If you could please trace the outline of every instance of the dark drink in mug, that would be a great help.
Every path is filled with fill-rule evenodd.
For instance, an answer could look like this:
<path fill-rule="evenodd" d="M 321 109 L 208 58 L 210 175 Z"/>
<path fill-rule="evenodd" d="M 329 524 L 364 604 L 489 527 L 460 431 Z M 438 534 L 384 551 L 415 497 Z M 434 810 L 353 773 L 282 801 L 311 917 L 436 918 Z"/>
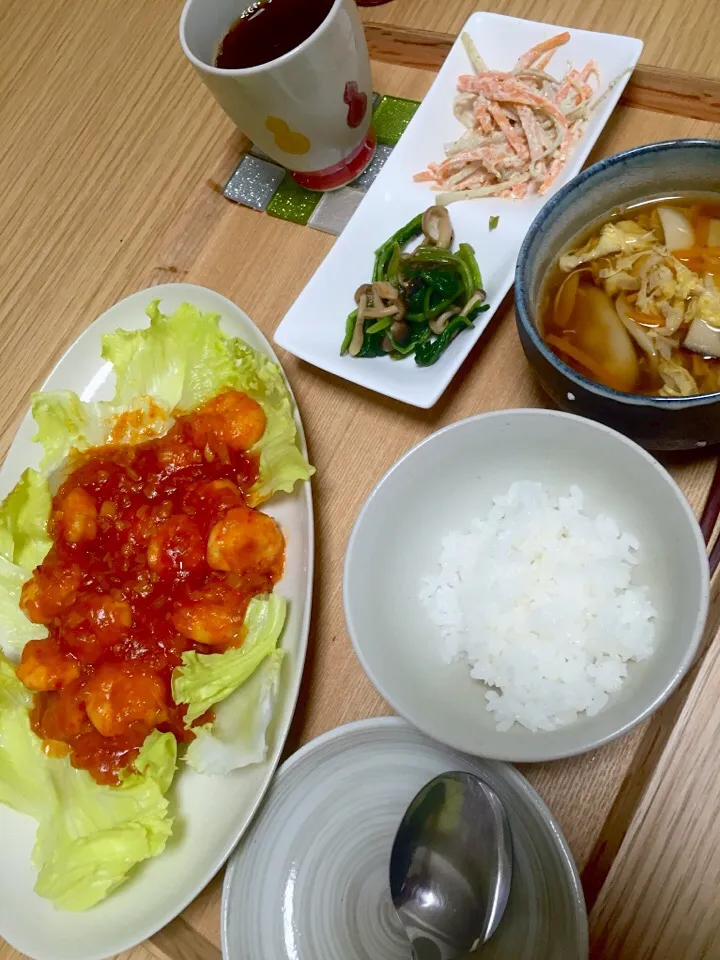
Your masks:
<path fill-rule="evenodd" d="M 180 23 L 180 37 L 184 52 L 229 117 L 255 143 L 271 157 L 291 171 L 296 180 L 308 189 L 333 190 L 356 178 L 372 159 L 376 140 L 370 124 L 372 89 L 367 45 L 355 0 L 265 0 L 251 4 L 244 0 L 187 0 Z"/>

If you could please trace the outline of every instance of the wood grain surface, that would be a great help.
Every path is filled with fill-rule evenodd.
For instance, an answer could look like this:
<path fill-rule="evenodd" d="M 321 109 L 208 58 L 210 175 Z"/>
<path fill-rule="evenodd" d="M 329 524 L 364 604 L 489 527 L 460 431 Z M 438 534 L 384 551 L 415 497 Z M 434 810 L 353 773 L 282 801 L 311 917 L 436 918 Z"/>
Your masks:
<path fill-rule="evenodd" d="M 157 281 L 185 280 L 214 288 L 242 306 L 269 337 L 333 242 L 322 234 L 236 206 L 221 198 L 221 185 L 237 161 L 244 142 L 182 59 L 176 40 L 178 0 L 73 0 L 73 4 L 5 0 L 0 4 L 1 162 L 4 189 L 0 197 L 0 345 L 0 453 L 4 453 L 32 390 L 81 330 L 117 298 Z M 714 899 L 718 869 L 716 808 L 717 719 L 713 719 L 720 682 L 717 645 L 712 643 L 720 613 L 714 605 L 707 636 L 708 654 L 660 713 L 620 741 L 580 758 L 523 768 L 561 823 L 578 862 L 592 912 L 593 948 L 596 957 L 697 959 L 720 956 L 720 921 Z M 281 357 L 298 398 L 314 463 L 317 528 L 316 580 L 311 640 L 302 694 L 286 751 L 343 722 L 389 712 L 354 658 L 345 628 L 341 604 L 341 571 L 347 534 L 361 504 L 381 473 L 414 443 L 442 425 L 479 411 L 544 403 L 525 365 L 507 301 L 441 401 L 430 412 L 408 408 L 336 379 L 286 355 Z M 681 7 L 678 0 L 651 7 L 641 2 L 500 0 L 498 11 L 644 36 L 645 59 L 673 69 L 718 76 L 711 53 L 720 37 L 710 1 Z M 217 960 L 220 876 L 182 915 L 149 943 L 123 955 L 122 960 Z M 624 106 L 616 111 L 594 152 L 595 158 L 635 144 L 678 136 L 720 136 L 720 124 Z M 400 0 L 368 12 L 372 20 L 432 31 L 456 31 L 474 6 L 467 0 Z M 375 63 L 375 89 L 421 99 L 433 79 L 430 71 Z M 699 512 L 714 468 L 710 457 L 675 457 L 667 464 Z M 19 960 L 20 954 L 0 942 L 0 960 Z M 669 31 L 680 11 L 684 29 Z"/>

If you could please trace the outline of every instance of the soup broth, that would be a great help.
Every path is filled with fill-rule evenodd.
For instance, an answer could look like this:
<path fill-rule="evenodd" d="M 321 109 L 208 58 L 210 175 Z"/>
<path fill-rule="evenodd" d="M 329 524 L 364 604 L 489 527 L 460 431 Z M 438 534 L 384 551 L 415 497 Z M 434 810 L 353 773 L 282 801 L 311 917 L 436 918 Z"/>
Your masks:
<path fill-rule="evenodd" d="M 646 202 L 613 212 L 574 239 L 550 269 L 540 300 L 539 330 L 549 348 L 568 365 L 590 379 L 619 391 L 654 396 L 679 397 L 720 391 L 720 196 L 684 196 Z"/>

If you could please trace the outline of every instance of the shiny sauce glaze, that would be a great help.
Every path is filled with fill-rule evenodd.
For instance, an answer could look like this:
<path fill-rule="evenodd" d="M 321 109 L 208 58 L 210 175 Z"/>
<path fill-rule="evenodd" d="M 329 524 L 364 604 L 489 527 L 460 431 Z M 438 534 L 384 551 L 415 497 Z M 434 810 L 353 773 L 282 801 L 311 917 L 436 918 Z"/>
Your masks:
<path fill-rule="evenodd" d="M 243 643 L 243 620 L 251 597 L 271 590 L 283 572 L 285 543 L 281 531 L 270 517 L 248 506 L 247 496 L 258 475 L 257 457 L 248 452 L 266 429 L 263 408 L 241 392 L 229 391 L 218 395 L 193 414 L 181 417 L 164 437 L 132 445 L 99 447 L 73 459 L 72 470 L 54 497 L 49 527 L 53 547 L 22 590 L 21 607 L 32 621 L 48 626 L 49 637 L 26 644 L 17 675 L 35 693 L 32 725 L 50 755 L 69 754 L 73 766 L 88 770 L 98 783 L 118 784 L 120 772 L 131 764 L 148 734 L 155 729 L 172 732 L 182 743 L 195 737 L 184 725 L 185 707 L 173 703 L 170 677 L 185 651 L 220 652 Z"/>

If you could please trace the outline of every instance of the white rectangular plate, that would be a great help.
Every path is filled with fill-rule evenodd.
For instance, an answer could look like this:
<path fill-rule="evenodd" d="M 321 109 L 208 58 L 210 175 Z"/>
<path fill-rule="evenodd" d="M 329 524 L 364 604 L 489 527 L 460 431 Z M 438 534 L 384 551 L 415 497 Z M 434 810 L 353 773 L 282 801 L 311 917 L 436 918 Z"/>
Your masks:
<path fill-rule="evenodd" d="M 579 68 L 592 58 L 599 64 L 601 94 L 613 81 L 618 81 L 594 114 L 583 137 L 571 153 L 561 177 L 547 194 L 518 201 L 487 198 L 454 203 L 449 208 L 457 242 L 469 242 L 475 249 L 491 309 L 478 317 L 474 329 L 462 333 L 433 367 L 419 368 L 412 358 L 397 362 L 388 358 L 358 359 L 339 355 L 347 317 L 353 308 L 353 294 L 359 285 L 371 279 L 374 251 L 394 232 L 433 203 L 434 192 L 427 183 L 413 183 L 413 175 L 444 156 L 443 144 L 457 138 L 464 129 L 452 112 L 457 77 L 472 70 L 460 38 L 456 41 L 425 99 L 371 189 L 325 259 L 278 327 L 274 339 L 279 346 L 316 366 L 382 394 L 418 407 L 429 408 L 437 401 L 492 318 L 512 283 L 517 254 L 530 224 L 547 199 L 579 171 L 612 112 L 641 53 L 643 42 L 632 38 L 570 29 L 570 41 L 557 51 L 547 70 L 555 76 L 563 74 L 567 60 Z M 474 13 L 463 29 L 469 33 L 490 68 L 509 70 L 525 50 L 566 28 L 488 13 Z M 489 216 L 500 216 L 497 228 L 490 234 Z"/>
<path fill-rule="evenodd" d="M 140 866 L 117 892 L 85 913 L 60 912 L 32 891 L 37 876 L 30 861 L 37 822 L 0 804 L 0 937 L 34 960 L 97 960 L 124 952 L 156 932 L 196 897 L 222 865 L 253 816 L 272 777 L 289 728 L 299 690 L 308 638 L 313 566 L 313 520 L 310 484 L 298 484 L 292 494 L 273 497 L 263 509 L 274 516 L 287 535 L 286 566 L 276 591 L 289 599 L 289 614 L 281 641 L 286 657 L 266 761 L 221 777 L 199 775 L 181 762 L 170 796 L 176 827 L 164 853 Z M 163 284 L 133 294 L 107 310 L 72 345 L 45 382 L 42 389 L 75 389 L 83 400 L 107 399 L 113 395 L 114 381 L 111 364 L 101 358 L 101 336 L 118 328 L 135 329 L 147 326 L 146 306 L 157 298 L 163 311 L 170 314 L 184 301 L 221 316 L 221 329 L 277 360 L 266 339 L 240 307 L 213 291 L 189 283 Z M 5 496 L 26 466 L 37 465 L 39 446 L 31 441 L 36 428 L 29 411 L 21 424 L 0 472 L 0 496 Z M 296 412 L 300 446 L 306 455 L 303 427 Z"/>

